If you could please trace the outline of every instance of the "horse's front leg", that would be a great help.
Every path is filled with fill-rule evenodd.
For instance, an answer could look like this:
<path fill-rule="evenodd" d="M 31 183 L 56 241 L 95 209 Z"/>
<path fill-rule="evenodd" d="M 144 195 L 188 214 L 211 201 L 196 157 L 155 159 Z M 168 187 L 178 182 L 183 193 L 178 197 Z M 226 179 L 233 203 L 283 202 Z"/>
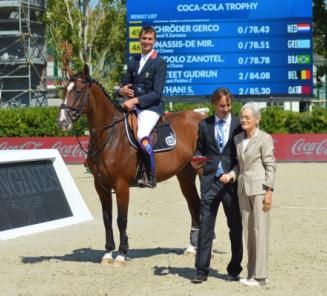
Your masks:
<path fill-rule="evenodd" d="M 112 196 L 111 187 L 106 186 L 105 189 L 101 183 L 96 181 L 95 183 L 95 187 L 100 198 L 102 208 L 103 220 L 105 228 L 106 241 L 105 246 L 106 252 L 104 256 L 102 257 L 101 264 L 105 265 L 109 265 L 114 263 L 114 261 L 112 253 L 115 248 L 115 244 L 114 239 L 112 225 Z"/>
<path fill-rule="evenodd" d="M 181 172 L 176 175 L 180 185 L 183 194 L 187 202 L 188 206 L 191 215 L 192 221 L 192 227 L 190 233 L 190 246 L 186 249 L 185 254 L 189 255 L 193 255 L 196 253 L 196 249 L 198 237 L 200 221 L 200 198 L 196 186 L 196 171 L 192 168 L 190 164 L 187 164 Z"/>
<path fill-rule="evenodd" d="M 129 184 L 124 180 L 117 183 L 116 190 L 117 207 L 118 209 L 117 218 L 117 222 L 120 234 L 120 238 L 119 253 L 115 259 L 115 263 L 123 265 L 126 263 L 126 258 L 129 249 L 127 231 L 126 233 L 127 227 L 128 216 L 129 194 Z"/>

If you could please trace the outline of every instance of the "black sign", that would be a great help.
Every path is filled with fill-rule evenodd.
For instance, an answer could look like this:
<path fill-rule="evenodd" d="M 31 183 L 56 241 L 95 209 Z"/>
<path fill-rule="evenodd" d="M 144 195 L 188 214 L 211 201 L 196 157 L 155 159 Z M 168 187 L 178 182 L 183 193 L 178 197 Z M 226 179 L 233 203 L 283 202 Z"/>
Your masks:
<path fill-rule="evenodd" d="M 40 161 L 24 161 L 16 163 L 5 163 L 0 164 L 0 231 L 17 228 L 69 217 L 73 216 L 72 212 L 67 201 L 64 193 L 51 160 L 42 160 Z"/>

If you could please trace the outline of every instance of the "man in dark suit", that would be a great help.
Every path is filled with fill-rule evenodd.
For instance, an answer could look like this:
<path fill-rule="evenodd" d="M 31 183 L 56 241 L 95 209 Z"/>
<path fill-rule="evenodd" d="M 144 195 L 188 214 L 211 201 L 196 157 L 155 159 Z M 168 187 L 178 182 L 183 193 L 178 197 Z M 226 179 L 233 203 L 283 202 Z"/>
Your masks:
<path fill-rule="evenodd" d="M 207 158 L 201 170 L 200 178 L 201 204 L 200 213 L 201 217 L 200 224 L 195 265 L 197 270 L 196 276 L 192 279 L 192 283 L 201 283 L 207 280 L 211 258 L 215 224 L 218 208 L 221 202 L 222 202 L 228 225 L 232 256 L 227 268 L 228 275 L 227 280 L 238 280 L 242 269 L 241 264 L 243 255 L 242 238 L 242 226 L 237 193 L 237 187 L 235 183 L 225 183 L 226 174 L 231 171 L 236 163 L 236 151 L 233 138 L 236 134 L 242 131 L 238 118 L 231 115 L 232 96 L 228 89 L 222 88 L 218 88 L 212 95 L 211 101 L 215 108 L 215 114 L 201 121 L 199 125 L 197 147 L 195 156 L 203 156 Z"/>
<path fill-rule="evenodd" d="M 139 36 L 141 48 L 141 55 L 137 55 L 132 58 L 129 63 L 126 75 L 123 77 L 121 85 L 119 89 L 119 95 L 129 98 L 121 106 L 128 111 L 136 110 L 138 118 L 138 124 L 137 139 L 140 146 L 147 171 L 148 183 L 144 184 L 144 180 L 140 180 L 140 185 L 145 185 L 151 188 L 156 186 L 155 166 L 154 157 L 152 146 L 152 140 L 149 135 L 159 119 L 164 112 L 164 106 L 162 98 L 166 78 L 167 68 L 165 60 L 158 56 L 157 52 L 153 49 L 156 39 L 156 31 L 151 27 L 143 27 L 140 32 Z"/>

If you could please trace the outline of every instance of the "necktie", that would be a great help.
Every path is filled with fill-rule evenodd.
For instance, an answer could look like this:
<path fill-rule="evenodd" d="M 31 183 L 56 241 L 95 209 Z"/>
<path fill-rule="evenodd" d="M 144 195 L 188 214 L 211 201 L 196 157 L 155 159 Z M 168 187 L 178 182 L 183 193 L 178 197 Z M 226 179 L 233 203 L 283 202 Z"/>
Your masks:
<path fill-rule="evenodd" d="M 225 144 L 225 136 L 223 127 L 225 122 L 224 120 L 220 120 L 217 122 L 218 132 L 218 145 L 220 149 L 221 153 L 223 149 Z"/>
<path fill-rule="evenodd" d="M 225 142 L 224 140 L 225 136 L 223 127 L 225 122 L 224 120 L 220 120 L 216 123 L 217 125 L 218 131 L 218 135 L 217 139 L 219 148 L 221 153 L 222 153 L 223 147 L 224 149 Z M 222 174 L 224 173 L 221 162 L 220 162 L 218 166 L 218 168 L 216 172 L 216 176 L 218 177 Z"/>

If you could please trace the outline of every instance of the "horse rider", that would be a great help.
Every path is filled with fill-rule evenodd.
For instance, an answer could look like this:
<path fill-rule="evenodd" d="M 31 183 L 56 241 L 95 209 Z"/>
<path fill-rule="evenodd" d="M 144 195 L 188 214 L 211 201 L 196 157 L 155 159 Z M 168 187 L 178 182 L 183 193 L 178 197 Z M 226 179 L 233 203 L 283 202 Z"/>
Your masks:
<path fill-rule="evenodd" d="M 146 185 L 151 188 L 156 187 L 155 163 L 153 149 L 153 143 L 150 134 L 160 117 L 164 113 L 163 92 L 166 79 L 167 67 L 165 60 L 158 56 L 157 51 L 153 49 L 156 39 L 156 32 L 154 28 L 149 26 L 144 26 L 139 33 L 139 39 L 141 47 L 141 54 L 133 56 L 129 61 L 127 71 L 122 80 L 119 90 L 119 95 L 128 98 L 121 106 L 127 111 L 136 110 L 138 122 L 137 138 L 140 148 L 141 153 L 146 169 L 148 184 L 142 179 L 138 181 L 139 185 Z"/>

